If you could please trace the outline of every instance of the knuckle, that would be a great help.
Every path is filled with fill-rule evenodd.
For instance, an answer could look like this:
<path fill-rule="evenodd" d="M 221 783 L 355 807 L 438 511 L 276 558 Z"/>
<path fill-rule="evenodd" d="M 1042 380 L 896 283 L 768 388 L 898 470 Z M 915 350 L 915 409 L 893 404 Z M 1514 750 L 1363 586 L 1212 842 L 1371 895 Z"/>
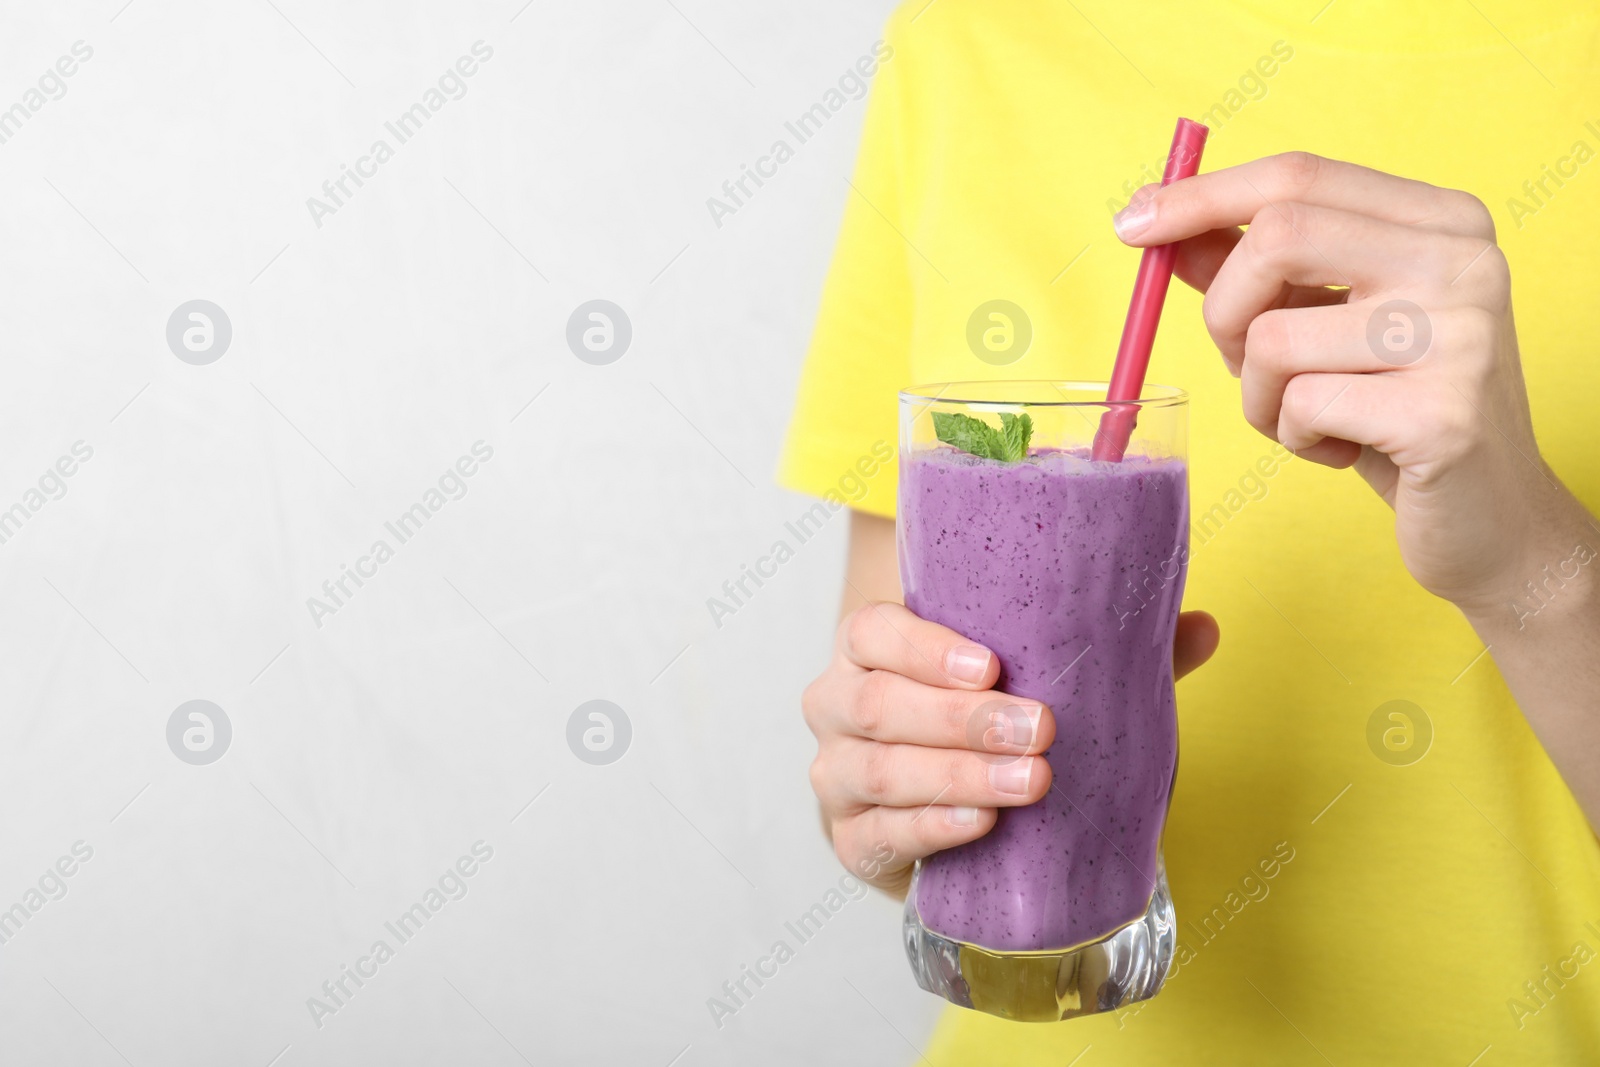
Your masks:
<path fill-rule="evenodd" d="M 1254 429 L 1269 437 L 1273 437 L 1279 420 L 1276 412 L 1272 411 L 1258 396 L 1252 394 L 1243 401 L 1242 410 L 1247 423 Z"/>
<path fill-rule="evenodd" d="M 943 827 L 947 825 L 939 813 L 930 811 L 923 817 L 912 820 L 908 825 L 905 832 L 918 852 L 927 854 L 941 849 L 945 844 Z"/>
<path fill-rule="evenodd" d="M 833 836 L 833 847 L 835 856 L 839 863 L 847 869 L 853 871 L 859 861 L 860 847 L 856 841 L 854 832 L 836 824 Z"/>
<path fill-rule="evenodd" d="M 819 800 L 823 800 L 831 793 L 832 773 L 830 764 L 819 750 L 818 755 L 813 759 L 808 769 L 808 776 L 812 790 Z"/>
<path fill-rule="evenodd" d="M 950 846 L 951 825 L 947 822 L 944 811 L 928 809 L 923 816 L 910 821 L 905 832 L 916 852 L 925 855 L 938 851 Z"/>
<path fill-rule="evenodd" d="M 1463 404 L 1453 404 L 1448 407 L 1445 422 L 1444 431 L 1449 439 L 1465 442 L 1471 440 L 1474 435 L 1481 432 L 1481 418 L 1471 405 Z"/>
<path fill-rule="evenodd" d="M 863 737 L 875 737 L 881 729 L 885 720 L 890 691 L 896 679 L 892 673 L 881 670 L 872 670 L 862 679 L 857 696 L 850 710 L 850 721 L 857 732 Z"/>
<path fill-rule="evenodd" d="M 889 796 L 895 780 L 895 761 L 892 746 L 872 743 L 866 745 L 861 758 L 858 783 L 862 796 L 874 803 L 883 803 Z"/>
<path fill-rule="evenodd" d="M 1296 150 L 1282 153 L 1274 157 L 1275 169 L 1278 177 L 1288 189 L 1299 191 L 1304 190 L 1315 185 L 1322 175 L 1326 159 L 1310 152 Z"/>
<path fill-rule="evenodd" d="M 981 743 L 989 726 L 993 700 L 985 700 L 975 704 L 970 694 L 952 690 L 941 690 L 936 698 L 938 702 L 937 711 L 949 734 L 962 744 L 969 746 Z"/>
<path fill-rule="evenodd" d="M 1210 337 L 1219 344 L 1224 330 L 1223 314 L 1219 298 L 1215 295 L 1217 290 L 1214 286 L 1205 296 L 1202 301 L 1202 319 Z"/>
<path fill-rule="evenodd" d="M 1484 376 L 1491 370 L 1500 324 L 1499 316 L 1484 307 L 1464 307 L 1453 314 L 1449 329 L 1451 335 L 1450 348 L 1469 358 L 1463 361 L 1467 366 L 1478 368 Z"/>
<path fill-rule="evenodd" d="M 945 760 L 945 778 L 941 786 L 957 786 L 975 796 L 986 796 L 993 792 L 988 775 L 989 765 L 996 757 L 985 758 L 972 753 L 952 752 Z M 999 760 L 1014 760 L 1020 757 L 1000 756 Z"/>
<path fill-rule="evenodd" d="M 1264 370 L 1276 370 L 1282 368 L 1290 347 L 1289 320 L 1290 312 L 1283 309 L 1273 309 L 1256 316 L 1246 329 L 1245 348 L 1247 363 L 1253 363 Z"/>
<path fill-rule="evenodd" d="M 1313 406 L 1315 398 L 1313 383 L 1303 377 L 1296 376 L 1286 383 L 1280 410 L 1283 416 L 1302 429 L 1310 429 L 1309 424 L 1317 409 Z"/>
<path fill-rule="evenodd" d="M 1274 437 L 1279 417 L 1278 408 L 1273 404 L 1277 398 L 1270 385 L 1263 382 L 1261 370 L 1247 361 L 1241 376 L 1241 411 L 1248 425 L 1268 437 Z"/>
<path fill-rule="evenodd" d="M 1438 459 L 1448 465 L 1468 455 L 1476 445 L 1477 436 L 1483 432 L 1477 413 L 1465 399 L 1457 398 L 1454 402 L 1446 401 L 1439 404 L 1430 416 L 1423 419 L 1435 444 Z"/>
<path fill-rule="evenodd" d="M 1484 253 L 1482 261 L 1487 267 L 1493 277 L 1504 283 L 1509 283 L 1511 275 L 1509 261 L 1503 250 L 1497 245 L 1491 245 Z"/>
<path fill-rule="evenodd" d="M 1480 198 L 1468 192 L 1457 190 L 1448 190 L 1451 214 L 1467 232 L 1493 241 L 1497 235 L 1492 211 Z"/>
<path fill-rule="evenodd" d="M 1482 272 L 1480 285 L 1487 297 L 1489 306 L 1495 312 L 1504 313 L 1510 306 L 1511 274 L 1509 262 L 1503 250 L 1492 243 L 1469 269 Z"/>
<path fill-rule="evenodd" d="M 1269 204 L 1254 215 L 1245 239 L 1256 254 L 1268 258 L 1275 257 L 1297 246 L 1302 240 L 1300 233 L 1304 228 L 1305 208 L 1292 201 L 1283 201 Z"/>
<path fill-rule="evenodd" d="M 868 604 L 854 610 L 842 620 L 838 633 L 838 642 L 840 650 L 852 661 L 857 659 L 861 650 L 871 638 L 871 628 L 876 621 L 875 614 L 876 605 Z"/>
<path fill-rule="evenodd" d="M 822 705 L 822 677 L 811 681 L 803 690 L 800 697 L 800 706 L 803 719 L 815 735 L 818 731 L 818 723 L 821 717 Z"/>

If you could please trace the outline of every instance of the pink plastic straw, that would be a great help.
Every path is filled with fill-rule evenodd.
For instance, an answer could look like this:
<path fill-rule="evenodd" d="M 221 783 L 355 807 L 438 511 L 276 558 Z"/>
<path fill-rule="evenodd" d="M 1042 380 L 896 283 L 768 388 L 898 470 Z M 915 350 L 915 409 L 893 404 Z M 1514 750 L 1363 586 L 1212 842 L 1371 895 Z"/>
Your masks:
<path fill-rule="evenodd" d="M 1159 320 L 1174 269 L 1178 246 L 1170 244 L 1145 248 L 1143 252 L 1108 391 L 1107 401 L 1127 401 L 1140 399 Z M 1165 186 L 1197 173 L 1209 128 L 1185 118 L 1178 119 L 1161 184 Z M 1111 407 L 1103 415 L 1092 448 L 1092 459 L 1119 462 L 1125 453 L 1137 416 L 1137 404 Z"/>

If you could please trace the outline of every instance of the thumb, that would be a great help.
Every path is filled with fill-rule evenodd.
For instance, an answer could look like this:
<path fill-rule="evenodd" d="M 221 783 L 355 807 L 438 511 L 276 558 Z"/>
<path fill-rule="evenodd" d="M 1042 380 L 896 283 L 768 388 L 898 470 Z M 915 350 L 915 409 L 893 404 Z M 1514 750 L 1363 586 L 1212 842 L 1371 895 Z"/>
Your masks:
<path fill-rule="evenodd" d="M 1178 620 L 1174 650 L 1174 668 L 1176 677 L 1181 678 L 1209 660 L 1216 650 L 1220 640 L 1220 632 L 1218 624 L 1214 617 L 1203 611 L 1182 612 Z"/>

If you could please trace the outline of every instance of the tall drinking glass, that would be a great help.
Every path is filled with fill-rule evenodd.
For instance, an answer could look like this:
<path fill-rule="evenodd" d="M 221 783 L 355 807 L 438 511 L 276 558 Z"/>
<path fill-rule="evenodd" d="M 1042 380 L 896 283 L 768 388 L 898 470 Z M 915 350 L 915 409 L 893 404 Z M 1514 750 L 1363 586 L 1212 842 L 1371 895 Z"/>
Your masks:
<path fill-rule="evenodd" d="M 919 985 L 957 1004 L 1014 1020 L 1049 1021 L 1108 1011 L 1155 995 L 1167 975 L 1175 949 L 1175 918 L 1159 847 L 1177 764 L 1177 738 L 1172 651 L 1188 556 L 1187 397 L 1178 390 L 1148 384 L 1137 402 L 1133 434 L 1122 462 L 1094 462 L 1089 453 L 1107 403 L 1104 383 L 1017 381 L 941 384 L 900 393 L 900 469 L 897 534 L 905 603 L 911 610 L 993 650 L 1001 665 L 997 690 L 1045 703 L 1055 715 L 1056 738 L 1045 754 L 1055 777 L 1045 798 L 1027 807 L 1000 809 L 997 825 L 983 837 L 918 862 L 905 907 L 904 939 Z M 1026 720 L 997 706 L 981 710 L 971 729 L 974 737 L 1026 729 Z"/>

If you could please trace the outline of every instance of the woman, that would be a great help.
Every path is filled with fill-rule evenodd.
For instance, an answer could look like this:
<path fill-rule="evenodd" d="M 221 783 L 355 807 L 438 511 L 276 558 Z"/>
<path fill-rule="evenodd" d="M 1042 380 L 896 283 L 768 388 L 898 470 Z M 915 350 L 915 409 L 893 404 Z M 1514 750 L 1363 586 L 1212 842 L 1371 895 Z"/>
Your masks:
<path fill-rule="evenodd" d="M 1192 395 L 1190 599 L 1176 647 L 1183 756 L 1163 845 L 1179 920 L 1179 966 L 1158 998 L 1114 1014 L 1053 1025 L 1022 1025 L 950 1008 L 926 1054 L 931 1063 L 1067 1063 L 1086 1050 L 1102 1063 L 1580 1063 L 1600 1046 L 1600 772 L 1600 530 L 1594 418 L 1600 374 L 1600 255 L 1600 20 L 1592 8 L 1538 1 L 1506 6 L 1338 1 L 1285 21 L 1278 3 L 1101 6 L 916 0 L 892 19 L 782 468 L 785 485 L 821 495 L 895 432 L 895 392 L 906 385 L 985 378 L 1106 378 L 1140 247 L 1181 241 L 1177 274 L 1149 375 Z M 1044 759 L 999 760 L 973 748 L 965 716 L 994 697 L 995 657 L 899 605 L 892 464 L 855 505 L 837 651 L 802 701 L 819 746 L 811 777 L 839 860 L 890 894 L 904 895 L 913 860 L 986 834 L 1001 808 L 1036 801 L 1051 784 Z M 1212 127 L 1202 175 L 1157 192 L 1153 182 L 1177 113 Z M 969 319 L 991 314 L 1003 299 L 1000 342 L 968 345 Z M 1065 725 L 1044 710 L 1027 752 L 1038 754 Z"/>

